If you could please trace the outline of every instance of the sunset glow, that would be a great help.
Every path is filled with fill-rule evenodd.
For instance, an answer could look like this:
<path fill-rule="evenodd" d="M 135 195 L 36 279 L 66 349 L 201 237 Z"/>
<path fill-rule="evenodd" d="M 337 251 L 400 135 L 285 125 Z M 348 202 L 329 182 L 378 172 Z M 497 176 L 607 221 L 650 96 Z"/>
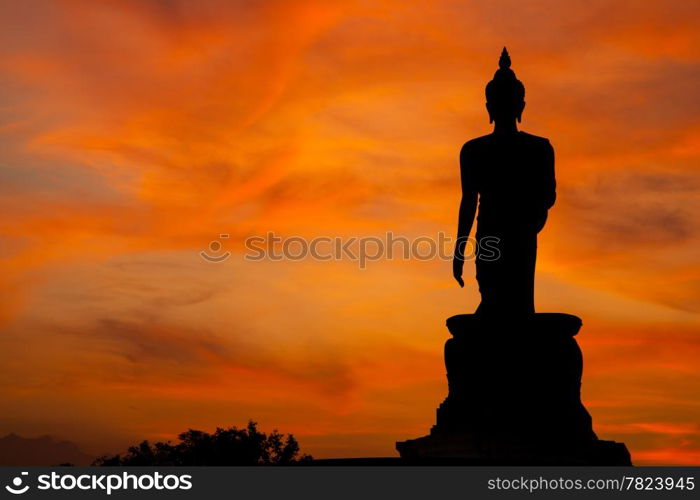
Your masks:
<path fill-rule="evenodd" d="M 244 238 L 273 231 L 281 236 L 384 236 L 388 230 L 411 238 L 455 233 L 460 192 L 458 154 L 465 140 L 490 132 L 483 92 L 505 44 L 527 92 L 522 130 L 550 138 L 556 152 L 558 198 L 539 243 L 536 298 L 537 310 L 567 312 L 584 318 L 578 339 L 585 357 L 582 395 L 600 438 L 626 442 L 636 464 L 700 464 L 700 124 L 700 63 L 699 4 L 685 1 L 473 1 L 100 1 L 0 2 L 0 434 L 49 435 L 77 442 L 89 454 L 115 452 L 140 439 L 169 439 L 189 427 L 206 430 L 257 421 L 260 427 L 294 433 L 304 451 L 318 457 L 394 456 L 394 442 L 427 433 L 447 389 L 442 358 L 446 317 L 474 310 L 479 300 L 471 263 L 465 267 L 465 291 L 453 283 L 450 262 L 393 259 L 371 262 L 363 271 L 352 261 L 245 261 Z M 211 264 L 198 255 L 223 233 L 227 261 Z"/>

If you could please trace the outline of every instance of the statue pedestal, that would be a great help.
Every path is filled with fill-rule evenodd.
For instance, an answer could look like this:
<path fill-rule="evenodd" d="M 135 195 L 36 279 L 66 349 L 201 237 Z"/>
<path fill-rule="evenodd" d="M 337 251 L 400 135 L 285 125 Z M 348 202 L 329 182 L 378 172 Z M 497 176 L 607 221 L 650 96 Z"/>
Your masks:
<path fill-rule="evenodd" d="M 632 465 L 630 456 L 624 444 L 599 440 L 593 431 L 591 417 L 581 402 L 580 391 L 583 363 L 581 351 L 574 337 L 581 327 L 582 321 L 573 315 L 540 313 L 523 318 L 486 318 L 475 315 L 457 315 L 446 320 L 453 337 L 444 344 L 449 392 L 447 397 L 437 410 L 437 421 L 427 436 L 396 443 L 401 456 L 406 459 L 465 458 L 499 463 L 530 464 Z"/>

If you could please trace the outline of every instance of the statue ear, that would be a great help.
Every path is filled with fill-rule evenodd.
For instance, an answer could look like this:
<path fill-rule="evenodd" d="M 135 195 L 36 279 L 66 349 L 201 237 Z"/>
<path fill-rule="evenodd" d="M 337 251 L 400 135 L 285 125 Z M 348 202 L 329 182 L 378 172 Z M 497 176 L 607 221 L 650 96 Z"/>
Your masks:
<path fill-rule="evenodd" d="M 486 103 L 486 107 L 489 117 L 489 123 L 492 124 L 493 122 L 493 116 L 488 102 Z"/>
<path fill-rule="evenodd" d="M 521 123 L 522 118 L 522 114 L 524 110 L 526 103 L 523 101 L 520 107 L 519 113 L 518 114 L 516 118 L 518 123 Z"/>

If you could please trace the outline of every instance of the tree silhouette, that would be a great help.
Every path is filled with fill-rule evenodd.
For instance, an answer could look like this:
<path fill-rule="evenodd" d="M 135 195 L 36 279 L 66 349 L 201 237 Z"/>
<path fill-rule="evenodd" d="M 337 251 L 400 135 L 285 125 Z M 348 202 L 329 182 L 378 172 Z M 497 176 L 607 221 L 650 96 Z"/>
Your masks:
<path fill-rule="evenodd" d="M 269 435 L 259 431 L 255 422 L 250 421 L 246 428 L 240 429 L 233 427 L 226 429 L 218 427 L 213 434 L 191 429 L 178 435 L 179 442 L 175 444 L 168 442 L 157 442 L 152 444 L 145 440 L 138 445 L 130 447 L 125 455 L 101 456 L 92 463 L 96 466 L 220 466 L 243 465 L 281 465 L 313 460 L 310 455 L 299 456 L 299 445 L 292 434 L 284 435 L 275 430 Z"/>

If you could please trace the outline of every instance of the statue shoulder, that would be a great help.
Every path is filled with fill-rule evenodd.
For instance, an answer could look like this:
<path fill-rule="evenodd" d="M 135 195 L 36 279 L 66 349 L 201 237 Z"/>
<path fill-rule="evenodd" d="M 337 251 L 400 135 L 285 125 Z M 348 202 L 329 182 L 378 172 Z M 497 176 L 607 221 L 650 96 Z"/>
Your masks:
<path fill-rule="evenodd" d="M 464 143 L 461 149 L 461 155 L 467 154 L 477 150 L 482 147 L 489 142 L 490 138 L 491 138 L 490 134 L 472 139 Z"/>
<path fill-rule="evenodd" d="M 521 131 L 520 133 L 522 138 L 527 141 L 533 144 L 541 147 L 545 149 L 553 149 L 551 144 L 548 138 L 539 136 L 525 132 Z"/>

